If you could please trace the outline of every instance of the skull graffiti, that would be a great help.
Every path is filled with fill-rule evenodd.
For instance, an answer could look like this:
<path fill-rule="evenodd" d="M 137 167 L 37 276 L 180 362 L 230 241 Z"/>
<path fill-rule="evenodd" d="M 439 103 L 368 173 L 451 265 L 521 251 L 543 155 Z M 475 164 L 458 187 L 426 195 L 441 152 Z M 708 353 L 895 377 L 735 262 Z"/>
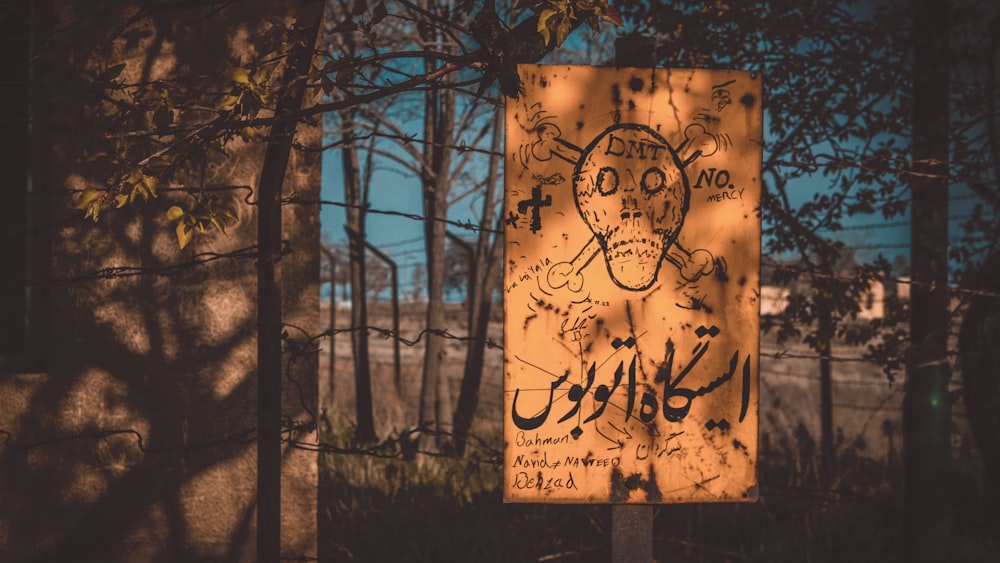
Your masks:
<path fill-rule="evenodd" d="M 690 190 L 681 160 L 666 140 L 649 127 L 636 124 L 619 124 L 611 127 L 586 147 L 574 171 L 574 195 L 579 213 L 595 236 L 604 254 L 609 274 L 615 283 L 627 290 L 644 290 L 652 286 L 668 249 L 675 242 L 689 204 Z"/>

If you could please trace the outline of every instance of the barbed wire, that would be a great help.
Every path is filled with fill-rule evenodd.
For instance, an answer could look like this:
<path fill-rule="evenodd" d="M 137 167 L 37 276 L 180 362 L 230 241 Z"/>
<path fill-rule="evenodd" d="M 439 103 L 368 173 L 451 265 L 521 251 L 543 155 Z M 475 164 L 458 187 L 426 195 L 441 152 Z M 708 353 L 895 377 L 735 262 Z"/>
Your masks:
<path fill-rule="evenodd" d="M 417 336 L 412 339 L 405 338 L 394 330 L 372 325 L 327 329 L 308 338 L 313 341 L 339 334 L 366 331 L 376 332 L 386 339 L 394 339 L 409 347 L 417 346 L 425 336 L 430 335 L 461 342 L 482 342 L 490 349 L 503 349 L 503 345 L 488 337 L 484 339 L 475 337 L 457 335 L 453 334 L 446 329 L 436 328 L 427 328 L 420 330 Z"/>
<path fill-rule="evenodd" d="M 858 386 L 887 387 L 895 387 L 895 383 L 882 376 L 877 378 L 869 379 L 846 379 L 833 377 L 832 382 L 837 385 Z M 761 376 L 774 377 L 784 377 L 814 381 L 819 381 L 821 376 L 817 373 L 804 373 L 768 370 L 767 371 L 761 370 Z"/>
<path fill-rule="evenodd" d="M 106 280 L 144 276 L 159 276 L 170 277 L 192 268 L 223 260 L 249 260 L 258 258 L 256 245 L 246 247 L 224 253 L 212 252 L 203 252 L 197 253 L 187 260 L 171 264 L 156 267 L 123 265 L 119 266 L 108 266 L 76 275 L 43 279 L 0 279 L 0 284 L 19 284 L 27 287 L 47 285 L 63 285 L 98 280 Z M 292 248 L 286 239 L 279 254 L 282 256 L 290 254 Z"/>
<path fill-rule="evenodd" d="M 489 444 L 488 440 L 471 433 L 462 437 L 448 431 L 432 429 L 429 424 L 401 430 L 379 441 L 369 444 L 348 443 L 340 444 L 323 440 L 301 440 L 298 436 L 312 434 L 318 429 L 314 421 L 296 421 L 286 415 L 283 418 L 281 443 L 297 449 L 320 453 L 343 455 L 355 455 L 389 459 L 412 459 L 419 455 L 434 457 L 456 457 L 450 450 L 435 450 L 419 447 L 420 437 L 425 436 L 452 441 L 462 439 L 470 449 L 467 459 L 473 462 L 497 466 L 502 464 L 503 452 Z M 251 427 L 217 439 L 194 443 L 159 446 L 150 446 L 142 432 L 134 428 L 106 429 L 63 435 L 16 443 L 14 431 L 0 427 L 0 446 L 13 452 L 26 452 L 70 442 L 85 441 L 101 441 L 117 436 L 126 436 L 134 438 L 137 448 L 145 454 L 152 454 L 179 451 L 188 452 L 230 446 L 240 446 L 254 443 L 257 439 L 257 427 Z"/>
<path fill-rule="evenodd" d="M 404 212 L 396 210 L 387 210 L 374 208 L 369 205 L 356 205 L 331 200 L 306 198 L 294 196 L 281 199 L 281 204 L 312 205 L 326 205 L 350 209 L 357 209 L 368 213 L 401 217 L 417 221 L 435 221 L 463 229 L 478 232 L 488 232 L 496 234 L 502 234 L 501 230 L 481 226 L 469 221 L 459 221 L 441 217 L 427 217 L 418 213 Z"/>

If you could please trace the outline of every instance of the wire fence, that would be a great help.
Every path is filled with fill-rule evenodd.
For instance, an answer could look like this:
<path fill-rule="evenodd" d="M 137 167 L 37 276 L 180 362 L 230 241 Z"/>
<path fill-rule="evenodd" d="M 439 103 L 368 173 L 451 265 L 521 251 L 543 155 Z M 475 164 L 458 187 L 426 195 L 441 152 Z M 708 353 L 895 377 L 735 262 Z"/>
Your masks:
<path fill-rule="evenodd" d="M 317 331 L 285 323 L 286 380 L 298 387 L 299 402 L 286 410 L 304 413 L 302 418 L 283 417 L 281 442 L 289 448 L 337 459 L 371 460 L 387 467 L 420 459 L 454 460 L 454 453 L 435 445 L 464 439 L 466 452 L 460 463 L 487 474 L 485 488 L 502 473 L 503 450 L 500 426 L 502 411 L 500 371 L 503 342 L 498 325 L 486 339 L 472 336 L 464 325 L 464 313 L 450 316 L 447 327 L 423 327 L 423 301 L 412 302 L 404 330 L 391 327 L 383 314 L 365 326 L 353 326 L 347 309 L 337 313 L 338 322 Z M 903 385 L 884 376 L 884 362 L 860 346 L 837 346 L 830 355 L 818 354 L 807 346 L 780 344 L 766 334 L 761 350 L 761 493 L 772 502 L 849 503 L 896 507 L 901 437 L 901 405 Z M 419 380 L 421 346 L 430 335 L 446 340 L 460 359 L 468 345 L 476 343 L 494 355 L 493 376 L 485 379 L 481 393 L 491 396 L 477 412 L 478 425 L 471 434 L 461 436 L 416 421 L 413 411 L 415 392 L 396 397 L 384 373 L 375 380 L 395 411 L 380 419 L 379 438 L 375 443 L 357 443 L 350 435 L 353 402 L 348 392 L 353 384 L 352 352 L 347 339 L 339 336 L 366 337 L 385 344 L 397 342 L 407 349 L 407 379 L 416 385 Z M 144 455 L 168 453 L 192 454 L 237 447 L 248 447 L 258 439 L 256 425 L 249 419 L 236 430 L 201 441 L 198 436 L 172 443 L 159 437 L 153 445 L 149 429 L 125 426 L 98 427 L 76 432 L 26 432 L 16 427 L 0 428 L 0 456 L 31 456 L 72 444 L 85 448 L 125 440 Z M 21 280 L 3 279 L 2 283 L 28 286 L 70 286 L 147 278 L 167 278 L 228 263 L 253 265 L 259 258 L 255 244 L 225 252 L 195 252 L 173 262 L 157 265 L 115 264 L 46 279 Z M 817 363 L 823 359 L 834 363 L 834 412 L 842 480 L 831 483 L 819 480 L 818 422 L 819 382 Z M 855 283 L 864 280 L 935 289 L 940 287 L 895 276 L 870 272 L 833 274 L 765 258 L 765 267 L 811 282 Z M 717 549 L 690 534 L 662 534 L 659 541 L 707 556 L 735 560 L 758 560 L 734 550 Z M 292 374 L 292 365 L 324 374 L 334 361 L 336 377 L 315 408 L 307 398 L 310 394 Z M 954 408 L 952 414 L 963 463 L 973 463 L 976 455 L 964 409 Z M 486 231 L 499 235 L 499 231 L 464 222 L 365 207 L 366 212 L 423 222 L 431 220 L 471 232 Z M 551 551 L 538 557 L 539 561 L 599 554 L 601 548 L 592 544 L 568 551 Z M 986 297 L 997 298 L 1000 294 L 977 288 L 950 284 L 946 289 L 952 298 Z M 416 257 L 422 238 L 410 238 L 384 246 Z M 352 207 L 339 201 L 287 198 L 284 205 L 329 205 Z M 904 248 L 909 245 L 879 243 L 870 245 L 846 245 L 846 249 Z M 376 370 L 386 370 L 389 355 L 376 352 Z M 355 478 L 332 470 L 320 476 L 321 480 Z M 895 222 L 877 226 L 857 225 L 856 229 L 902 227 L 908 222 Z M 858 472 L 865 472 L 877 482 L 863 487 Z M 451 387 L 456 390 L 461 372 L 453 365 Z M 296 250 L 286 239 L 280 254 L 287 257 Z M 312 555 L 284 558 L 289 561 L 317 561 Z M 327 314 L 339 307 L 335 299 L 325 304 Z M 375 310 L 385 303 L 373 299 L 368 305 Z M 606 522 L 588 524 L 606 532 Z M 452 303 L 454 311 L 463 311 L 461 303 Z M 768 533 L 775 534 L 782 527 L 775 525 Z"/>

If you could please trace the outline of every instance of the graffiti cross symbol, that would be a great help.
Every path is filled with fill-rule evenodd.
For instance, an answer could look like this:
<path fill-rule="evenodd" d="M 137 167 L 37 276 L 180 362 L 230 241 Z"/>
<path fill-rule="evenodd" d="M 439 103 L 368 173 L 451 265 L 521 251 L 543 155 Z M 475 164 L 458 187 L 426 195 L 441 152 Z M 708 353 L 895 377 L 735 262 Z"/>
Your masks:
<path fill-rule="evenodd" d="M 531 207 L 531 215 L 530 230 L 534 233 L 541 229 L 540 207 L 552 206 L 552 195 L 547 195 L 543 200 L 540 185 L 537 185 L 532 188 L 532 196 L 530 199 L 522 200 L 517 204 L 518 210 L 522 214 L 526 213 L 529 207 Z"/>

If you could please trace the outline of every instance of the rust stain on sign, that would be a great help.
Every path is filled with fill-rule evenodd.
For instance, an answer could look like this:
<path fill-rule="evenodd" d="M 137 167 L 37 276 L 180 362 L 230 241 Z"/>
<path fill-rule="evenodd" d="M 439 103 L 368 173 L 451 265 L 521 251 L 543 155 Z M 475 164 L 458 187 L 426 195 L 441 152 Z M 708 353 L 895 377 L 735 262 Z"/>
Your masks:
<path fill-rule="evenodd" d="M 505 425 L 505 500 L 512 502 L 653 503 L 756 500 L 759 333 L 760 175 L 762 152 L 761 75 L 739 71 L 624 69 L 572 66 L 527 65 L 519 67 L 526 93 L 506 108 L 507 155 L 505 205 Z"/>

